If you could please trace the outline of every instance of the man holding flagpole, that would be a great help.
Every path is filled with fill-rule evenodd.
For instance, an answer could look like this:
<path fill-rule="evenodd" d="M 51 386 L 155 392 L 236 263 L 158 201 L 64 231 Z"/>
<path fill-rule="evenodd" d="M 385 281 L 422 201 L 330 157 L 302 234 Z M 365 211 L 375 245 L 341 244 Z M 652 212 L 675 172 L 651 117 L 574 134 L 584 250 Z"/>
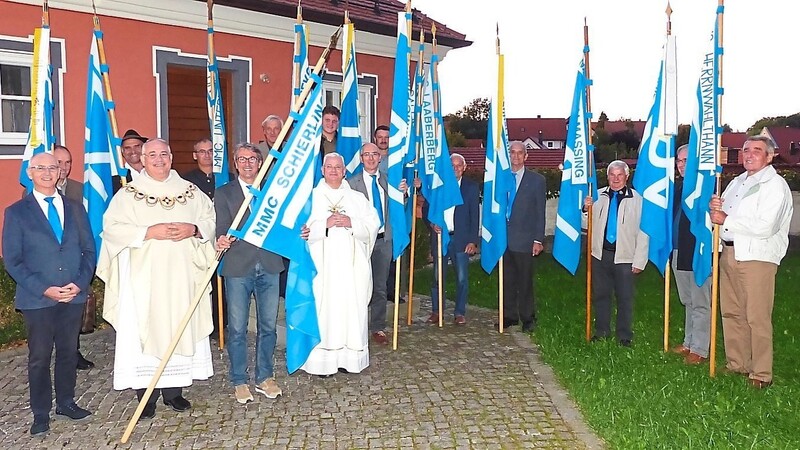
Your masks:
<path fill-rule="evenodd" d="M 748 374 L 750 385 L 758 390 L 772 385 L 773 341 L 772 315 L 777 268 L 788 249 L 788 232 L 793 210 L 792 195 L 786 182 L 771 165 L 775 152 L 775 145 L 768 136 L 751 136 L 744 142 L 742 154 L 745 171 L 730 183 L 721 196 L 713 196 L 710 203 L 712 223 L 719 225 L 722 248 L 720 259 L 720 303 L 727 363 L 725 368 L 730 372 Z"/>
<path fill-rule="evenodd" d="M 593 220 L 596 231 L 592 236 L 591 255 L 594 259 L 592 266 L 592 300 L 595 311 L 595 332 L 591 339 L 592 343 L 610 337 L 611 307 L 612 291 L 616 298 L 617 306 L 616 337 L 621 346 L 628 347 L 632 346 L 633 332 L 634 276 L 644 270 L 648 260 L 648 236 L 640 230 L 642 198 L 633 188 L 626 186 L 630 171 L 628 166 L 624 161 L 616 160 L 607 165 L 608 186 L 598 191 L 598 201 L 594 203 L 591 196 L 587 196 L 584 201 L 584 206 L 587 210 L 592 204 Z"/>
<path fill-rule="evenodd" d="M 527 154 L 526 146 L 521 141 L 515 141 L 510 144 L 509 156 L 511 169 L 515 182 L 509 201 L 509 215 L 507 225 L 507 239 L 508 245 L 502 260 L 504 271 L 504 329 L 521 322 L 523 332 L 533 331 L 537 321 L 535 296 L 533 282 L 535 275 L 535 258 L 543 251 L 545 220 L 546 186 L 544 177 L 537 172 L 526 170 L 524 164 Z"/>

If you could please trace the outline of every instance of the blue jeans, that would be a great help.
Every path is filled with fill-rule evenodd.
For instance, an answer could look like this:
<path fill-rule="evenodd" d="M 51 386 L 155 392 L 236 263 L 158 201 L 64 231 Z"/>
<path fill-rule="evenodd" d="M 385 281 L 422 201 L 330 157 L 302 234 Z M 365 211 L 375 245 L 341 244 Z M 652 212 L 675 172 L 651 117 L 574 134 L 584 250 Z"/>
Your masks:
<path fill-rule="evenodd" d="M 454 315 L 466 316 L 466 309 L 468 293 L 468 270 L 469 256 L 461 249 L 456 249 L 451 238 L 448 248 L 448 254 L 441 259 L 444 265 L 442 272 L 443 278 L 442 282 L 446 289 L 447 260 L 450 260 L 454 267 L 456 275 L 456 298 Z M 434 242 L 432 254 L 434 259 L 433 267 L 434 269 L 434 280 L 431 297 L 432 301 L 432 313 L 438 313 L 438 270 L 437 266 L 438 262 L 436 246 Z"/>
<path fill-rule="evenodd" d="M 233 386 L 248 383 L 247 366 L 248 361 L 247 348 L 247 327 L 249 316 L 251 294 L 256 298 L 257 331 L 255 365 L 255 383 L 259 384 L 274 375 L 273 358 L 277 338 L 276 327 L 279 299 L 279 274 L 266 272 L 258 262 L 247 277 L 225 277 L 228 321 L 227 328 L 227 349 L 230 361 L 229 377 Z"/>

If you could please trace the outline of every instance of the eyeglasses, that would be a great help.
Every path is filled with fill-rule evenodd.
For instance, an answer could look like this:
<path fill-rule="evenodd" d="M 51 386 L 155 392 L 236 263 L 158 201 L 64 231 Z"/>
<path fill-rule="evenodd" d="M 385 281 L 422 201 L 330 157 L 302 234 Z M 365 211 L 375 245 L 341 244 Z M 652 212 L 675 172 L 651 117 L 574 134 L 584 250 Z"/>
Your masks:
<path fill-rule="evenodd" d="M 326 165 L 323 167 L 328 170 L 330 170 L 343 171 L 344 169 L 342 166 Z"/>
<path fill-rule="evenodd" d="M 376 158 L 380 156 L 380 153 L 376 152 L 366 152 L 362 153 L 362 156 L 366 158 Z"/>
<path fill-rule="evenodd" d="M 259 160 L 260 159 L 256 156 L 244 157 L 245 156 L 240 156 L 236 158 L 237 162 L 244 164 L 250 162 L 248 163 L 254 164 L 258 162 Z"/>
<path fill-rule="evenodd" d="M 34 171 L 41 172 L 55 172 L 60 170 L 59 166 L 53 165 L 46 166 L 42 165 L 36 165 L 34 166 L 30 166 L 30 169 Z"/>
<path fill-rule="evenodd" d="M 203 155 L 210 155 L 214 152 L 210 149 L 204 150 L 206 149 L 202 149 L 200 150 L 196 150 L 195 153 Z"/>

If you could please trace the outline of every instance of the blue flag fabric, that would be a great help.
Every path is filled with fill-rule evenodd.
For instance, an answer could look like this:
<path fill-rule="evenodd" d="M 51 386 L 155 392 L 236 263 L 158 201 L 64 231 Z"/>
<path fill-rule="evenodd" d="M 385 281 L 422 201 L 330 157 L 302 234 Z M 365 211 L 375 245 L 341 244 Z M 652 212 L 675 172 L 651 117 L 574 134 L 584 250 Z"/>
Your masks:
<path fill-rule="evenodd" d="M 302 226 L 307 223 L 311 210 L 311 195 L 314 184 L 314 171 L 318 164 L 323 104 L 322 81 L 316 74 L 311 77 L 317 83 L 299 114 L 292 112 L 291 117 L 297 121 L 262 190 L 251 189 L 256 198 L 256 206 L 241 231 L 229 230 L 229 234 L 287 258 L 291 260 L 287 282 L 286 313 L 287 335 L 287 371 L 292 374 L 304 364 L 313 348 L 321 341 L 312 286 L 317 272 L 306 241 L 300 238 Z"/>
<path fill-rule="evenodd" d="M 419 161 L 419 171 L 422 184 L 422 193 L 428 203 L 427 220 L 442 229 L 442 255 L 446 256 L 449 243 L 449 229 L 445 221 L 445 210 L 463 204 L 460 189 L 453 170 L 442 117 L 440 107 L 441 96 L 439 86 L 436 81 L 436 68 L 438 57 L 434 53 L 423 86 L 422 112 L 419 138 L 422 142 L 423 154 Z"/>
<path fill-rule="evenodd" d="M 409 223 L 406 217 L 405 193 L 397 189 L 403 178 L 410 179 L 405 177 L 404 170 L 408 155 L 412 151 L 409 147 L 411 130 L 410 126 L 412 110 L 411 105 L 411 96 L 409 90 L 410 78 L 409 78 L 411 47 L 407 30 L 412 14 L 401 11 L 398 15 L 398 31 L 395 61 L 392 104 L 389 141 L 387 182 L 388 188 L 387 198 L 388 204 L 387 209 L 392 227 L 393 259 L 395 260 L 401 255 L 410 242 L 409 233 Z"/>
<path fill-rule="evenodd" d="M 588 139 L 590 114 L 587 110 L 586 88 L 592 83 L 586 78 L 583 59 L 581 59 L 577 73 L 567 137 L 555 230 L 553 253 L 554 258 L 572 274 L 575 275 L 580 260 L 581 248 L 581 232 L 582 210 L 585 196 L 591 195 L 597 201 L 597 184 L 593 153 L 594 149 Z"/>
<path fill-rule="evenodd" d="M 98 50 L 98 39 L 102 38 L 102 31 L 94 30 L 89 58 L 85 126 L 83 203 L 87 212 L 92 233 L 94 237 L 96 248 L 100 248 L 103 218 L 113 195 L 112 177 L 124 172 L 120 167 L 119 153 L 117 149 L 121 142 L 114 136 L 108 112 L 114 106 L 106 101 L 102 74 L 108 71 L 108 67 L 101 65 Z"/>
<path fill-rule="evenodd" d="M 213 158 L 213 165 L 212 169 L 215 179 L 215 187 L 219 187 L 231 181 L 229 175 L 228 149 L 226 139 L 227 135 L 226 130 L 223 106 L 223 100 L 220 87 L 218 66 L 215 56 L 212 52 L 212 48 L 209 46 L 208 62 L 207 67 L 207 104 L 211 135 Z M 214 29 L 210 27 L 207 29 L 210 43 L 213 38 Z"/>
<path fill-rule="evenodd" d="M 662 87 L 664 81 L 665 63 L 662 62 L 657 84 L 654 101 L 645 128 L 633 181 L 633 186 L 643 197 L 640 229 L 649 236 L 649 259 L 663 275 L 673 246 L 672 238 L 674 182 L 674 161 L 675 157 L 674 136 L 664 134 L 663 104 L 666 100 Z"/>
<path fill-rule="evenodd" d="M 52 70 L 50 63 L 50 29 L 47 25 L 42 27 L 35 29 L 33 47 L 34 52 L 33 59 L 33 65 L 31 69 L 31 118 L 28 137 L 24 151 L 19 177 L 20 184 L 26 188 L 26 192 L 32 192 L 33 184 L 27 173 L 30 159 L 36 154 L 44 152 L 52 152 L 55 141 L 53 129 L 53 118 L 54 104 L 52 98 L 51 76 Z"/>
<path fill-rule="evenodd" d="M 309 66 L 308 57 L 308 35 L 307 26 L 301 22 L 302 18 L 298 17 L 298 23 L 294 24 L 295 39 L 295 43 L 293 61 L 293 72 L 292 83 L 293 85 L 290 109 L 294 108 L 294 102 L 300 95 L 305 84 L 311 75 L 313 69 Z"/>
<path fill-rule="evenodd" d="M 501 98 L 493 100 L 489 111 L 484 180 L 483 191 L 481 243 L 481 266 L 489 274 L 497 264 L 507 248 L 507 212 L 509 208 L 510 195 L 515 186 L 514 177 L 510 169 L 509 152 L 504 110 Z"/>
<path fill-rule="evenodd" d="M 346 44 L 344 49 L 341 114 L 337 140 L 337 151 L 343 157 L 348 178 L 361 170 L 360 149 L 363 143 L 360 131 L 360 124 L 358 98 L 358 75 L 356 61 L 356 54 L 354 38 L 355 36 L 353 23 L 345 24 Z"/>
<path fill-rule="evenodd" d="M 681 204 L 690 222 L 690 229 L 696 239 L 693 263 L 693 269 L 696 285 L 701 286 L 710 275 L 712 270 L 713 236 L 708 206 L 715 189 L 715 174 L 721 170 L 717 160 L 718 137 L 721 131 L 719 123 L 719 97 L 723 94 L 719 77 L 719 63 L 723 49 L 719 44 L 717 26 L 719 22 L 715 20 L 714 29 L 710 41 L 710 45 L 703 59 L 696 96 L 696 107 L 691 127 Z M 719 6 L 717 13 L 722 15 L 723 11 Z"/>

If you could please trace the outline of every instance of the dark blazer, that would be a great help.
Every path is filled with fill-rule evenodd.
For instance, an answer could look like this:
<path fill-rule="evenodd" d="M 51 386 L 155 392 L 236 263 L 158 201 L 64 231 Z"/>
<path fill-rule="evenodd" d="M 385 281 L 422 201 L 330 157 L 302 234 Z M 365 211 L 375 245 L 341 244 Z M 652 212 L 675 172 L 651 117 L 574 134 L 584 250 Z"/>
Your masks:
<path fill-rule="evenodd" d="M 512 212 L 508 222 L 507 235 L 508 247 L 509 251 L 531 253 L 534 240 L 544 244 L 545 234 L 545 219 L 546 185 L 545 178 L 539 173 L 526 169 L 523 175 L 512 206 Z"/>
<path fill-rule="evenodd" d="M 674 217 L 673 228 L 673 248 L 678 250 L 677 257 L 677 266 L 678 270 L 689 271 L 693 271 L 694 248 L 695 250 L 696 239 L 690 228 L 690 222 L 682 208 L 682 200 L 683 178 L 676 178 L 675 184 L 673 206 Z"/>
<path fill-rule="evenodd" d="M 47 218 L 32 193 L 5 209 L 2 246 L 4 262 L 8 273 L 16 281 L 15 308 L 22 310 L 30 310 L 56 306 L 56 301 L 44 296 L 44 291 L 51 286 L 63 286 L 70 283 L 76 284 L 82 291 L 71 302 L 79 304 L 84 303 L 96 266 L 96 250 L 86 211 L 81 204 L 62 196 L 64 203 L 64 229 L 61 245 L 57 240 Z"/>
<path fill-rule="evenodd" d="M 236 240 L 225 254 L 221 272 L 221 276 L 242 277 L 247 276 L 258 261 L 266 272 L 276 274 L 286 270 L 281 256 L 241 240 Z M 216 214 L 216 237 L 227 234 L 227 233 L 244 200 L 244 195 L 237 177 L 230 182 L 217 189 L 215 193 L 214 205 Z M 242 225 L 246 222 L 250 214 L 249 209 L 242 218 Z"/>
<path fill-rule="evenodd" d="M 215 175 L 213 172 L 207 175 L 207 174 L 198 168 L 192 170 L 181 175 L 182 178 L 194 184 L 210 198 L 213 200 L 214 198 L 216 186 Z M 236 180 L 236 175 L 232 173 L 229 173 L 229 180 Z"/>
<path fill-rule="evenodd" d="M 122 185 L 121 176 L 117 175 L 112 177 L 112 189 L 115 194 L 121 189 Z M 132 182 L 132 175 L 130 171 L 134 169 L 129 169 L 125 176 L 126 184 Z"/>
<path fill-rule="evenodd" d="M 82 203 L 83 201 L 83 183 L 72 179 L 71 178 L 67 178 L 65 186 L 61 194 L 72 200 Z"/>
<path fill-rule="evenodd" d="M 392 241 L 392 231 L 391 222 L 389 218 L 388 201 L 388 180 L 385 172 L 380 172 L 380 175 L 378 179 L 378 184 L 384 192 L 384 200 L 382 205 L 384 218 L 384 241 Z M 369 197 L 367 191 L 372 189 L 372 177 L 363 170 L 358 173 L 350 177 L 347 181 L 351 188 L 362 193 L 369 201 Z"/>
<path fill-rule="evenodd" d="M 454 216 L 454 233 L 451 237 L 451 243 L 459 252 L 463 252 L 468 243 L 472 243 L 477 246 L 479 245 L 479 232 L 480 228 L 479 217 L 479 191 L 477 185 L 469 179 L 462 177 L 460 189 L 463 201 L 463 204 L 455 207 Z M 423 216 L 430 227 L 427 220 L 428 204 L 427 199 L 423 209 Z M 433 234 L 432 235 L 432 242 L 435 241 Z"/>

